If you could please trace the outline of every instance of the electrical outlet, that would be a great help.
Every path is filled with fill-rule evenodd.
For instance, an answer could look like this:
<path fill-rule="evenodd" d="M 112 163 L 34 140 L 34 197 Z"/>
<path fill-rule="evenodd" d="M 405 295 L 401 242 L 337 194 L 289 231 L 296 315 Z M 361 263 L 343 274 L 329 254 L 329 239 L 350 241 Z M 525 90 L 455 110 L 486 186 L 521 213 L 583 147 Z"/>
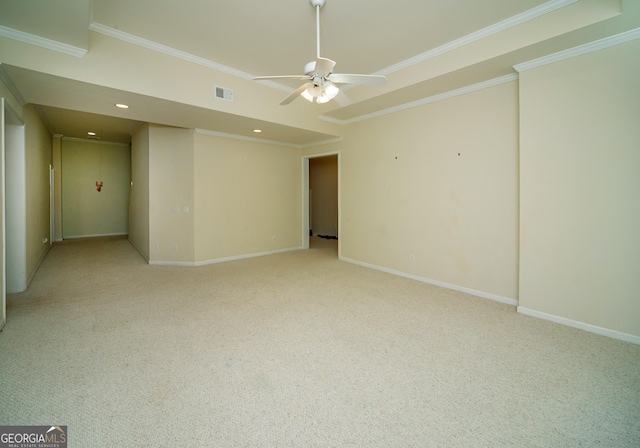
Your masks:
<path fill-rule="evenodd" d="M 44 237 L 42 241 L 42 244 L 47 244 L 49 240 L 48 239 L 47 237 Z"/>

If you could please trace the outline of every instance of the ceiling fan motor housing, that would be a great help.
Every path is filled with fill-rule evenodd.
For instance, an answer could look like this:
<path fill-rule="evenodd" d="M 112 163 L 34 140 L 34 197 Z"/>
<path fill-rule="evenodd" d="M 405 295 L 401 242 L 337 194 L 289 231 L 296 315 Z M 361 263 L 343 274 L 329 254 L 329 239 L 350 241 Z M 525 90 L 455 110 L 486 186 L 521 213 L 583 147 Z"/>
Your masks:
<path fill-rule="evenodd" d="M 314 73 L 315 72 L 316 62 L 317 61 L 314 61 L 307 63 L 304 68 L 304 72 L 306 75 L 310 75 Z"/>
<path fill-rule="evenodd" d="M 325 4 L 325 0 L 310 0 L 310 2 L 314 7 L 321 7 Z"/>

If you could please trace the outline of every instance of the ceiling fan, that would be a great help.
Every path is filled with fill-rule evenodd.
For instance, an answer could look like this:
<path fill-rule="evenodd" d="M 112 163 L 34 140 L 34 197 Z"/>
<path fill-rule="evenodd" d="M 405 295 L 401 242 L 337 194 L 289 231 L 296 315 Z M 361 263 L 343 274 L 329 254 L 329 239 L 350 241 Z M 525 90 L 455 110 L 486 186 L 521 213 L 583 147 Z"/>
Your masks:
<path fill-rule="evenodd" d="M 252 79 L 257 80 L 290 79 L 306 80 L 307 81 L 283 100 L 279 105 L 287 105 L 300 96 L 312 102 L 319 103 L 326 103 L 340 94 L 343 98 L 347 98 L 335 84 L 359 84 L 384 85 L 387 81 L 385 77 L 380 75 L 350 74 L 332 73 L 336 62 L 320 56 L 320 8 L 324 5 L 326 0 L 310 0 L 311 5 L 316 9 L 316 21 L 317 55 L 316 60 L 305 64 L 304 75 L 289 75 L 259 76 Z"/>

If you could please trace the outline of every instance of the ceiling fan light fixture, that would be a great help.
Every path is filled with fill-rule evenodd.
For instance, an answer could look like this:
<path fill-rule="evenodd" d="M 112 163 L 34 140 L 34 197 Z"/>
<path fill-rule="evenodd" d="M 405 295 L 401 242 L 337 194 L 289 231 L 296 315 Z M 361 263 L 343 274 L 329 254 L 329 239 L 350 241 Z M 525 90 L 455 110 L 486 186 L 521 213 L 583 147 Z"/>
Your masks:
<path fill-rule="evenodd" d="M 320 89 L 318 85 L 311 85 L 301 93 L 301 96 L 307 100 L 311 102 L 315 102 L 315 100 L 319 95 L 320 97 Z"/>
<path fill-rule="evenodd" d="M 322 104 L 327 102 L 334 98 L 339 92 L 339 88 L 333 83 L 329 81 L 325 81 L 321 84 L 314 84 L 310 86 L 301 93 L 301 96 L 311 102 L 314 102 Z"/>

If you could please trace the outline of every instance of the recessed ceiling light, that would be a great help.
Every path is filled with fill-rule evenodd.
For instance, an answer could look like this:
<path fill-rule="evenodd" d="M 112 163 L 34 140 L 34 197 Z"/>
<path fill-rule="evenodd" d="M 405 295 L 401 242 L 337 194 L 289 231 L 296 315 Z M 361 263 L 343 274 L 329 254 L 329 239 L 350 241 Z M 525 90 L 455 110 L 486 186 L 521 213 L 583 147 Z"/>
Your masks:
<path fill-rule="evenodd" d="M 254 129 L 253 132 L 256 133 L 260 133 L 263 131 L 259 129 Z"/>
<path fill-rule="evenodd" d="M 129 107 L 128 105 L 120 103 L 115 104 L 116 107 L 123 109 L 128 109 Z"/>
<path fill-rule="evenodd" d="M 97 134 L 94 132 L 90 131 L 86 133 L 91 136 L 95 136 Z"/>

